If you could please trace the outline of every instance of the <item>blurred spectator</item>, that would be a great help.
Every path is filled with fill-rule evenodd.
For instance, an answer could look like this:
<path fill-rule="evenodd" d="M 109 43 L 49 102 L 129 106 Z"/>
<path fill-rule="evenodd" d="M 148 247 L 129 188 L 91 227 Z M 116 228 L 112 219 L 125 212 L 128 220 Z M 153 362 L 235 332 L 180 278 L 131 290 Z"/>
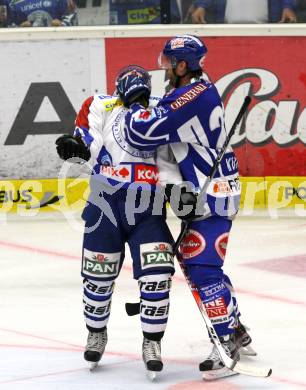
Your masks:
<path fill-rule="evenodd" d="M 10 27 L 30 27 L 61 26 L 71 26 L 77 24 L 77 16 L 75 4 L 73 0 L 0 0 L 1 1 L 6 2 L 7 12 L 6 18 L 7 18 L 6 24 Z"/>
<path fill-rule="evenodd" d="M 211 22 L 218 23 L 265 23 L 272 22 L 291 23 L 297 21 L 295 10 L 297 0 L 195 0 L 190 11 L 192 23 L 207 23 L 207 13 L 208 11 L 212 13 L 212 18 Z"/>
<path fill-rule="evenodd" d="M 121 24 L 125 25 L 128 24 L 152 24 L 161 23 L 161 13 L 160 0 L 110 0 L 110 24 L 114 25 Z M 171 23 L 181 23 L 181 17 L 177 0 L 171 0 Z"/>
<path fill-rule="evenodd" d="M 101 26 L 109 24 L 109 0 L 75 0 L 77 5 L 78 13 L 78 25 L 85 26 Z"/>
<path fill-rule="evenodd" d="M 298 1 L 297 12 L 297 16 L 298 22 L 306 23 L 306 0 L 300 0 Z"/>
<path fill-rule="evenodd" d="M 193 0 L 181 0 L 181 7 L 182 19 L 183 23 L 190 23 L 190 10 L 192 9 L 191 7 L 193 3 Z"/>
<path fill-rule="evenodd" d="M 7 25 L 7 6 L 5 0 L 0 0 L 0 27 L 6 27 Z"/>

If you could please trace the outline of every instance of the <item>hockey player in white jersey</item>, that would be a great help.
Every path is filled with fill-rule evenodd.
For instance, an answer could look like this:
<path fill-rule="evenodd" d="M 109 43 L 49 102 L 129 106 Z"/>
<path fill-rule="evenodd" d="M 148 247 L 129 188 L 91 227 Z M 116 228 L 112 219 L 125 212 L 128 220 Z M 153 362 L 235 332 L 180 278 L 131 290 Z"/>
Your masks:
<path fill-rule="evenodd" d="M 56 141 L 58 154 L 64 160 L 74 157 L 79 157 L 91 163 L 93 167 L 90 183 L 90 195 L 82 216 L 85 221 L 82 264 L 84 313 L 85 322 L 89 333 L 84 357 L 94 368 L 102 357 L 107 341 L 107 324 L 109 319 L 114 282 L 118 276 L 124 259 L 124 247 L 127 242 L 132 254 L 134 278 L 138 280 L 140 292 L 141 311 L 140 316 L 143 335 L 143 361 L 152 378 L 164 367 L 161 358 L 161 342 L 167 323 L 169 308 L 169 293 L 171 286 L 171 277 L 174 272 L 172 249 L 173 240 L 166 223 L 164 210 L 160 213 L 153 213 L 154 199 L 159 196 L 160 203 L 164 203 L 163 194 L 157 194 L 158 173 L 155 162 L 155 152 L 140 151 L 126 143 L 124 133 L 124 118 L 131 103 L 137 101 L 146 107 L 158 103 L 158 98 L 150 98 L 151 87 L 149 74 L 142 67 L 131 65 L 120 72 L 117 78 L 117 84 L 127 77 L 141 77 L 147 87 L 147 91 L 133 89 L 132 101 L 128 93 L 117 96 L 100 95 L 92 96 L 85 101 L 76 119 L 74 135 L 63 135 Z M 142 208 L 141 204 L 145 195 L 147 200 L 146 208 Z M 132 208 L 136 213 L 129 215 Z"/>
<path fill-rule="evenodd" d="M 206 190 L 203 209 L 199 210 L 197 196 L 201 191 L 227 135 L 224 123 L 224 109 L 219 95 L 214 85 L 202 79 L 203 63 L 207 50 L 203 42 L 197 37 L 185 35 L 168 40 L 159 58 L 160 66 L 165 69 L 173 89 L 161 99 L 157 106 L 150 111 L 135 102 L 126 116 L 126 136 L 131 146 L 143 151 L 151 151 L 168 144 L 177 161 L 183 180 L 189 182 L 191 191 L 180 200 L 193 208 L 184 218 L 192 221 L 180 247 L 180 253 L 188 278 L 197 289 L 216 332 L 219 337 L 226 352 L 231 358 L 238 359 L 240 347 L 249 345 L 252 340 L 240 322 L 236 299 L 230 279 L 224 273 L 222 268 L 225 260 L 226 249 L 233 218 L 238 210 L 240 194 L 240 185 L 238 173 L 238 162 L 232 149 L 228 148 L 214 177 Z M 200 365 L 200 370 L 205 372 L 220 369 L 224 366 L 214 345 L 212 352 Z M 132 79 L 128 77 L 117 86 L 123 93 L 141 87 L 142 80 Z M 168 192 L 172 189 L 168 186 Z"/>

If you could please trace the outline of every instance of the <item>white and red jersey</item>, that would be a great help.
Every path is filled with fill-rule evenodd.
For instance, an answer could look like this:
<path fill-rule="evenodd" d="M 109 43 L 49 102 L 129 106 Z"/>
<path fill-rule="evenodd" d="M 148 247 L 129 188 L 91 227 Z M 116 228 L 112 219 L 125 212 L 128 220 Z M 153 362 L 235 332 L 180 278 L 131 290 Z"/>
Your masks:
<path fill-rule="evenodd" d="M 124 107 L 119 97 L 100 94 L 88 98 L 83 104 L 76 118 L 74 136 L 81 137 L 84 143 L 90 148 L 91 158 L 89 162 L 93 167 L 95 173 L 100 174 L 107 178 L 109 183 L 114 185 L 119 182 L 124 184 L 123 187 L 127 187 L 132 182 L 147 183 L 151 185 L 156 185 L 158 181 L 158 170 L 156 164 L 156 156 L 160 155 L 163 157 L 158 159 L 159 171 L 165 173 L 160 176 L 171 177 L 171 182 L 177 183 L 182 181 L 178 168 L 175 162 L 167 161 L 167 147 L 163 147 L 158 151 L 141 151 L 130 145 L 124 127 L 124 119 L 128 109 Z M 150 97 L 149 107 L 155 106 L 159 102 L 159 97 Z M 164 185 L 166 180 L 162 180 Z"/>

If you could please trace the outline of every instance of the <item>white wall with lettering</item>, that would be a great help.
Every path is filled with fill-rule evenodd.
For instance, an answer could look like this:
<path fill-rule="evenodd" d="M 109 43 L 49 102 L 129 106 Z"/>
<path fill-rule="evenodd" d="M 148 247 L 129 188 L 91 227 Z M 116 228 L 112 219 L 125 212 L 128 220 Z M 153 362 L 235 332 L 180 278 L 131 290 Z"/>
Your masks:
<path fill-rule="evenodd" d="M 1 88 L 0 97 L 0 143 L 1 147 L 0 162 L 0 178 L 33 178 L 56 177 L 61 163 L 56 153 L 54 141 L 62 133 L 66 133 L 72 130 L 75 114 L 80 108 L 83 101 L 94 93 L 106 91 L 105 49 L 103 39 L 48 40 L 0 42 L 1 64 L 0 81 Z"/>

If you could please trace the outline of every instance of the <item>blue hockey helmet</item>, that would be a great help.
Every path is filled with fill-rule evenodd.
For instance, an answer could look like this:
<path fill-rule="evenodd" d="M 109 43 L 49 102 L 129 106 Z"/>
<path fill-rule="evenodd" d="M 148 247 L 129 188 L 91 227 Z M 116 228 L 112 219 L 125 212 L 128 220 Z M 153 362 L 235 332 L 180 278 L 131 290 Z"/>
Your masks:
<path fill-rule="evenodd" d="M 117 92 L 120 96 L 120 91 L 118 91 L 118 85 L 120 81 L 124 79 L 128 76 L 130 75 L 134 75 L 141 78 L 143 82 L 148 88 L 149 91 L 151 91 L 151 77 L 149 73 L 143 68 L 141 66 L 135 65 L 128 65 L 120 70 L 117 75 L 115 83 Z"/>
<path fill-rule="evenodd" d="M 195 36 L 185 34 L 187 35 L 177 36 L 167 41 L 163 50 L 160 54 L 159 61 L 159 66 L 164 69 L 168 69 L 170 65 L 174 70 L 180 61 L 186 61 L 189 71 L 194 71 L 203 70 L 203 64 L 205 56 L 208 50 L 205 45 L 200 38 Z"/>

